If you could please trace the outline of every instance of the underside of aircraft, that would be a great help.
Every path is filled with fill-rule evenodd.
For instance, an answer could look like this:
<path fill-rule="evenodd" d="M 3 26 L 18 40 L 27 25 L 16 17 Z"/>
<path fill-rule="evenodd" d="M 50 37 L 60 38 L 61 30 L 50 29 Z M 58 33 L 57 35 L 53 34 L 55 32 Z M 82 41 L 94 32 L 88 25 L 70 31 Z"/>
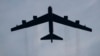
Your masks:
<path fill-rule="evenodd" d="M 76 22 L 74 22 L 68 19 L 68 16 L 61 17 L 57 15 L 52 12 L 52 8 L 50 5 L 48 8 L 48 13 L 40 17 L 34 16 L 32 17 L 35 19 L 28 22 L 25 21 L 27 20 L 22 20 L 22 24 L 20 25 L 14 26 L 16 27 L 11 28 L 11 31 L 14 31 L 26 28 L 37 25 L 47 22 L 49 22 L 49 34 L 45 36 L 42 38 L 40 39 L 43 40 L 51 40 L 51 44 L 53 41 L 54 40 L 62 40 L 64 39 L 54 34 L 53 33 L 53 22 L 55 22 L 68 26 L 79 29 L 87 31 L 92 32 L 92 29 L 84 25 L 81 25 L 79 20 L 76 20 Z"/>

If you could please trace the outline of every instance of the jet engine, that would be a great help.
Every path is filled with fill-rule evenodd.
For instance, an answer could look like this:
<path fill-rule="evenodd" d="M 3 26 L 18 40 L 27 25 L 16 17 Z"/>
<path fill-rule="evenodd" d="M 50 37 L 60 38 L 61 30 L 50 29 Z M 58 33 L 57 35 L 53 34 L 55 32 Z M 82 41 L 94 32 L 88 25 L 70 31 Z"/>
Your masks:
<path fill-rule="evenodd" d="M 22 20 L 22 24 L 25 24 L 26 22 L 26 20 Z"/>
<path fill-rule="evenodd" d="M 36 18 L 37 20 L 37 16 L 33 16 L 34 21 Z"/>
<path fill-rule="evenodd" d="M 68 20 L 68 16 L 63 16 L 65 17 L 63 18 Z"/>
<path fill-rule="evenodd" d="M 77 19 L 75 23 L 78 24 L 81 22 L 78 20 Z"/>

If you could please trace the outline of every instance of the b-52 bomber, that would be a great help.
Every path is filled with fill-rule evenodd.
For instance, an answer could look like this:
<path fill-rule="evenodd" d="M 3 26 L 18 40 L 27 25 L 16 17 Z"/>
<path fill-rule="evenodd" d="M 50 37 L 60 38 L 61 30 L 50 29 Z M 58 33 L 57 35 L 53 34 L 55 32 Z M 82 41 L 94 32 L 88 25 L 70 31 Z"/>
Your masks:
<path fill-rule="evenodd" d="M 25 21 L 27 20 L 22 20 L 22 24 L 20 25 L 14 26 L 16 27 L 11 28 L 11 31 L 14 31 L 26 28 L 40 24 L 47 22 L 49 22 L 48 26 L 49 24 L 49 34 L 41 38 L 41 40 L 51 40 L 51 44 L 53 41 L 54 40 L 62 40 L 64 39 L 58 36 L 53 33 L 53 22 L 55 22 L 65 25 L 75 28 L 80 29 L 87 31 L 92 32 L 92 29 L 84 25 L 81 25 L 79 20 L 76 20 L 76 22 L 74 22 L 68 19 L 68 16 L 61 17 L 57 15 L 52 12 L 52 8 L 50 5 L 48 8 L 48 13 L 40 17 L 34 16 L 33 15 L 33 20 L 32 20 L 28 22 Z"/>

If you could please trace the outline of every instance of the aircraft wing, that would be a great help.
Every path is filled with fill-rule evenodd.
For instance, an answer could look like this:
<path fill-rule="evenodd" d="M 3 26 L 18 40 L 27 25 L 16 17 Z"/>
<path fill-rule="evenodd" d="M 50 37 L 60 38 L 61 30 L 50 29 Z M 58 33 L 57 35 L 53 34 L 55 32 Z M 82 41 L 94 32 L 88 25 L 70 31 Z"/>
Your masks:
<path fill-rule="evenodd" d="M 12 28 L 11 27 L 11 31 L 15 31 L 18 30 L 32 26 L 34 26 L 48 21 L 48 15 L 46 15 L 48 14 L 44 15 L 40 17 L 35 19 L 28 22 L 27 22 L 24 20 L 23 20 L 21 25 L 18 25 Z"/>
<path fill-rule="evenodd" d="M 76 22 L 71 22 L 73 21 L 66 19 L 68 18 L 63 18 L 55 14 L 53 14 L 53 21 L 59 23 L 69 26 L 80 29 L 92 32 L 92 29 L 83 25 L 79 24 L 79 23 L 78 19 Z"/>

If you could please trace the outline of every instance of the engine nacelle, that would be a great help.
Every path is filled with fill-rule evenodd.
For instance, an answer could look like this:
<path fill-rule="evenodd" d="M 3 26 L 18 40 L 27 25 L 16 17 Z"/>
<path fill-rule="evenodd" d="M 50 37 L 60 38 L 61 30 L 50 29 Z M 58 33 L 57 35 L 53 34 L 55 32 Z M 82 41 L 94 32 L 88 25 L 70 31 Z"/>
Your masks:
<path fill-rule="evenodd" d="M 26 22 L 26 20 L 22 20 L 22 24 L 25 24 Z"/>
<path fill-rule="evenodd" d="M 63 16 L 65 17 L 63 18 L 68 20 L 68 16 Z"/>
<path fill-rule="evenodd" d="M 81 22 L 78 20 L 77 19 L 75 23 L 78 24 Z"/>
<path fill-rule="evenodd" d="M 37 16 L 33 16 L 34 21 L 36 18 L 37 20 Z"/>

